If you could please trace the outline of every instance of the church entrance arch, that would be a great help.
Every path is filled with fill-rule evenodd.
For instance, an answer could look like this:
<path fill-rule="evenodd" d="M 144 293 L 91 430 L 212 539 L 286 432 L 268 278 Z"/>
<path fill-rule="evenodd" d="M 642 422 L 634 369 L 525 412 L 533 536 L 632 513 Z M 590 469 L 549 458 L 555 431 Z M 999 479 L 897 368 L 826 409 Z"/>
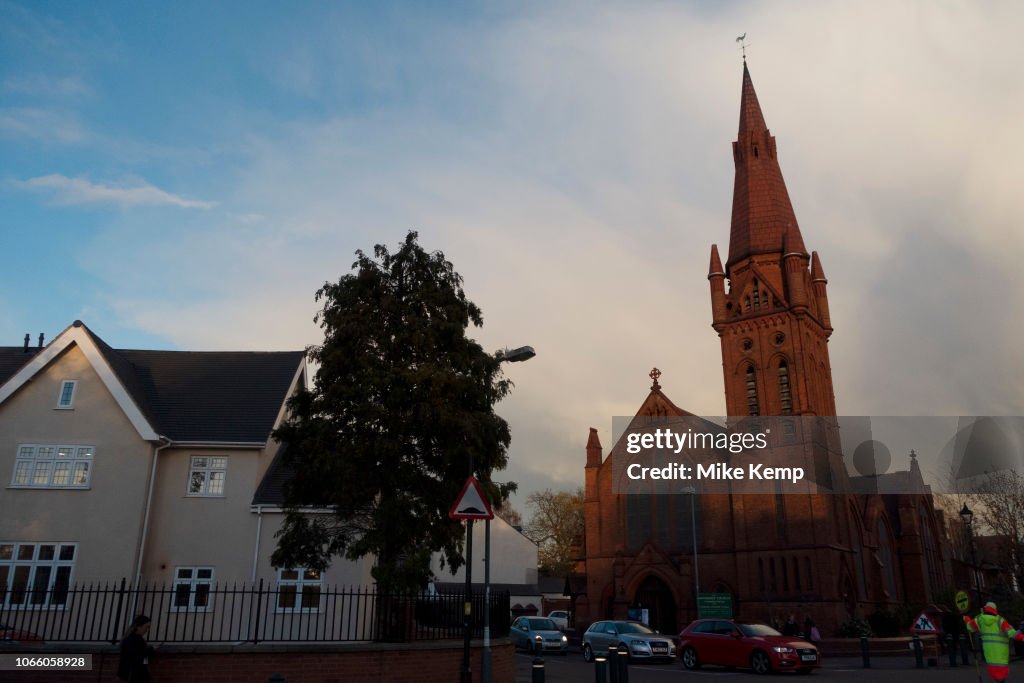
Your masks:
<path fill-rule="evenodd" d="M 650 575 L 639 585 L 633 598 L 631 606 L 635 608 L 648 610 L 648 622 L 651 627 L 664 634 L 674 635 L 679 631 L 677 621 L 677 610 L 674 596 L 669 588 L 662 579 L 654 575 Z"/>

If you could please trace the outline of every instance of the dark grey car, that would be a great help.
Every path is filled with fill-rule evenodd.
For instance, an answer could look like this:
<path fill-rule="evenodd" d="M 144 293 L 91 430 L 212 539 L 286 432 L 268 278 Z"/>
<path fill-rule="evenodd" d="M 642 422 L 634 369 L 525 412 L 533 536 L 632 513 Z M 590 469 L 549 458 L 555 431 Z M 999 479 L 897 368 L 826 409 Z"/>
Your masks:
<path fill-rule="evenodd" d="M 656 659 L 675 660 L 676 650 L 673 638 L 659 633 L 639 622 L 622 620 L 594 621 L 582 637 L 584 661 L 591 662 L 597 656 L 606 656 L 610 646 L 628 649 L 630 660 L 652 660 Z"/>

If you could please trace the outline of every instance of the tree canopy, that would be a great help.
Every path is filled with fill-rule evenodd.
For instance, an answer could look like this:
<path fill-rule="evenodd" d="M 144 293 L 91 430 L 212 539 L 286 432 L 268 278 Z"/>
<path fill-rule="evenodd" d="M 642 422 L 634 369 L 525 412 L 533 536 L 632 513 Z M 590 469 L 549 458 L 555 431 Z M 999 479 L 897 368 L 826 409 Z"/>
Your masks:
<path fill-rule="evenodd" d="M 429 580 L 431 554 L 440 551 L 451 568 L 461 567 L 464 528 L 446 516 L 472 468 L 492 501 L 504 500 L 516 485 L 494 483 L 492 473 L 505 467 L 510 436 L 508 425 L 492 408 L 510 391 L 511 383 L 502 376 L 500 361 L 465 334 L 470 325 L 482 327 L 482 311 L 465 296 L 461 278 L 441 252 L 427 253 L 418 243 L 417 233 L 411 231 L 395 254 L 378 244 L 372 257 L 359 250 L 351 271 L 335 283 L 327 282 L 315 294 L 322 307 L 314 319 L 324 331 L 324 343 L 307 349 L 307 358 L 318 367 L 311 390 L 298 393 L 289 403 L 290 417 L 273 435 L 287 446 L 286 461 L 293 475 L 285 487 L 287 513 L 272 560 L 275 565 L 325 569 L 337 555 L 354 560 L 371 554 L 375 559 L 373 577 L 386 590 L 420 589 Z M 322 510 L 323 514 L 308 514 L 311 508 Z"/>
<path fill-rule="evenodd" d="M 572 572 L 584 532 L 584 493 L 582 489 L 571 492 L 546 490 L 533 493 L 527 497 L 527 503 L 533 512 L 523 532 L 539 546 L 538 554 L 539 568 L 554 576 L 564 576 Z"/>

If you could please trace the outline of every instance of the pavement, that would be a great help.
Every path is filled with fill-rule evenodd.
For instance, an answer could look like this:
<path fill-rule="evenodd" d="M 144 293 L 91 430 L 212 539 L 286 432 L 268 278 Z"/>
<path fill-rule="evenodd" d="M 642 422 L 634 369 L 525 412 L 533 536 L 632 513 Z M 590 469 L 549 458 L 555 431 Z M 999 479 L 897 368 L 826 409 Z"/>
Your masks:
<path fill-rule="evenodd" d="M 814 681 L 835 681 L 839 683 L 857 683 L 869 677 L 872 683 L 978 683 L 980 674 L 981 683 L 991 683 L 987 676 L 984 663 L 980 663 L 980 670 L 976 669 L 974 663 L 949 667 L 948 659 L 938 662 L 940 666 L 917 668 L 913 656 L 899 657 L 876 657 L 871 660 L 871 668 L 865 669 L 860 658 L 830 658 L 825 660 L 822 667 L 810 674 Z M 668 664 L 640 664 L 629 666 L 629 683 L 681 683 L 687 679 L 692 683 L 715 683 L 714 678 L 756 678 L 756 674 L 748 671 L 708 667 L 695 671 L 686 671 L 679 662 Z M 564 657 L 558 656 L 544 658 L 544 683 L 595 683 L 595 665 L 585 663 L 578 651 Z M 516 653 L 515 683 L 532 683 L 532 655 Z M 1011 662 L 1008 683 L 1024 682 L 1024 659 Z M 771 676 L 776 680 L 789 677 L 794 683 L 805 678 L 793 672 Z M 745 683 L 742 681 L 722 681 L 718 683 Z"/>

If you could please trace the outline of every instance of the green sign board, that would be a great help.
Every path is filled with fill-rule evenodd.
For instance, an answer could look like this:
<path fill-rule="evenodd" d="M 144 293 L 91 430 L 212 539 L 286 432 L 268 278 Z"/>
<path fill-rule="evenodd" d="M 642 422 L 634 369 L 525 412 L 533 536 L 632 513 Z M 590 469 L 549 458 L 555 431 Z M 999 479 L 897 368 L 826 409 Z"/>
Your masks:
<path fill-rule="evenodd" d="M 698 618 L 722 618 L 727 619 L 733 617 L 732 596 L 730 593 L 701 593 L 698 597 Z"/>
<path fill-rule="evenodd" d="M 967 613 L 969 606 L 969 597 L 967 592 L 963 591 L 956 592 L 955 601 L 956 605 L 959 611 L 963 613 Z"/>

